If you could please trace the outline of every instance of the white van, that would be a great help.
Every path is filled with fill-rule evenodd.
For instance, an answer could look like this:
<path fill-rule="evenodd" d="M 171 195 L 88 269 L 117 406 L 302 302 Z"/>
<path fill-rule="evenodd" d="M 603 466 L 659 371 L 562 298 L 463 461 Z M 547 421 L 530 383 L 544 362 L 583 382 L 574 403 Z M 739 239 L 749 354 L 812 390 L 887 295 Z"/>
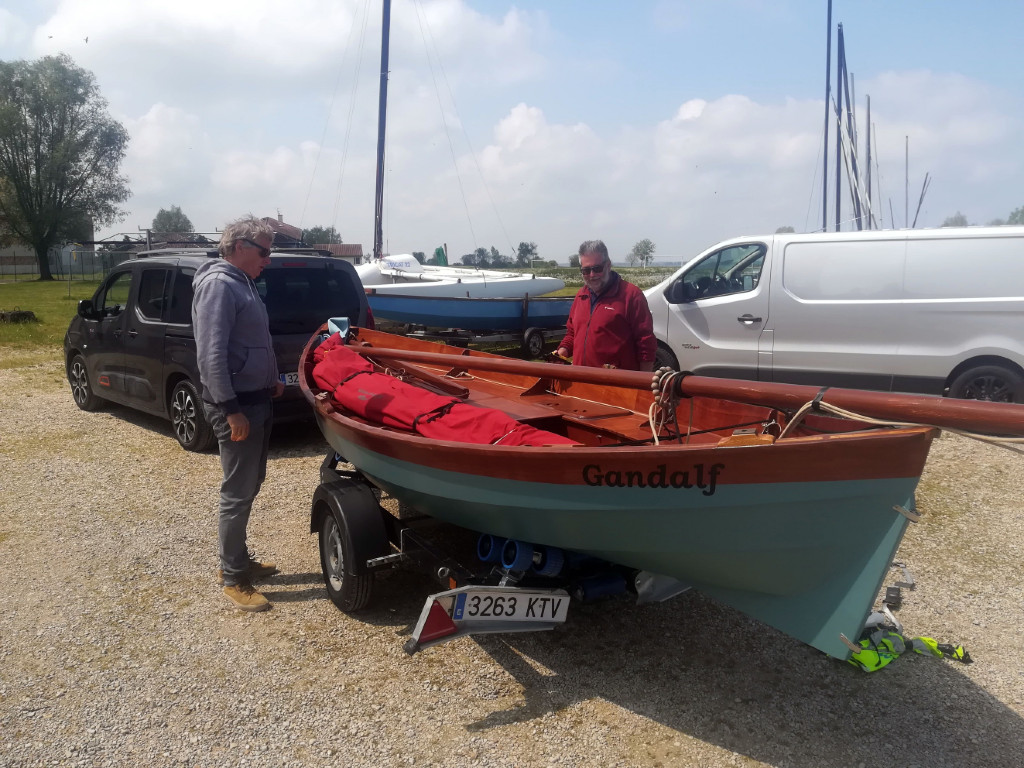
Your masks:
<path fill-rule="evenodd" d="M 1024 402 L 1024 227 L 996 227 L 774 235 L 734 238 L 711 247 L 657 286 L 645 291 L 654 319 L 659 364 L 703 375 L 815 385 L 946 395 L 963 398 Z"/>

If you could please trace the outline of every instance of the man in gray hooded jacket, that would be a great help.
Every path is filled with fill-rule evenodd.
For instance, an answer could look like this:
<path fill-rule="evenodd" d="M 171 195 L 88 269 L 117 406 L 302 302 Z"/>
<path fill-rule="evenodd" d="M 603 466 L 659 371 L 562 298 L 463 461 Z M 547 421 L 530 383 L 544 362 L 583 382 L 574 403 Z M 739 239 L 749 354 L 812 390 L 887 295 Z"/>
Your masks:
<path fill-rule="evenodd" d="M 272 398 L 282 393 L 266 308 L 253 283 L 269 263 L 273 232 L 267 224 L 249 215 L 224 228 L 219 246 L 220 258 L 203 263 L 195 272 L 192 314 L 205 414 L 218 439 L 223 476 L 220 492 L 219 520 L 220 575 L 225 596 L 241 611 L 262 611 L 271 608 L 268 600 L 252 586 L 252 580 L 278 573 L 273 563 L 262 563 L 253 558 L 247 547 L 246 532 L 252 504 L 265 478 L 272 419 Z"/>

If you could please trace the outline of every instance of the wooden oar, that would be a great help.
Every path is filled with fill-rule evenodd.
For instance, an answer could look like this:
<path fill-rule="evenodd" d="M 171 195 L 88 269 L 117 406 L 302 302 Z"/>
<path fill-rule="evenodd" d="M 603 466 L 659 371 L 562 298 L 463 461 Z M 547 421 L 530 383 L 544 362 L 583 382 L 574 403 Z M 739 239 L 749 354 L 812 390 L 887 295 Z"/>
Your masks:
<path fill-rule="evenodd" d="M 884 420 L 917 423 L 999 436 L 1024 436 L 1024 405 L 836 388 L 828 388 L 823 397 L 824 402 L 863 416 Z M 651 389 L 652 374 L 644 372 L 529 362 L 506 358 L 470 355 L 457 355 L 367 346 L 352 345 L 351 349 L 361 354 L 392 360 L 401 360 L 448 367 L 454 370 L 481 370 L 644 390 Z M 793 410 L 814 399 L 822 388 L 811 386 L 749 381 L 688 375 L 679 381 L 677 392 L 683 396 L 703 396 Z"/>

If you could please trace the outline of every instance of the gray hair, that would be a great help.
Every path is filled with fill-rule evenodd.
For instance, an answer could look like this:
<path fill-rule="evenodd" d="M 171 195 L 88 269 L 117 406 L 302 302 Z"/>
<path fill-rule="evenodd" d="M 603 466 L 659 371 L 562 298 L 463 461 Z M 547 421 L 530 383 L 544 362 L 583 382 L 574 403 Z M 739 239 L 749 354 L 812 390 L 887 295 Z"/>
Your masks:
<path fill-rule="evenodd" d="M 610 263 L 610 259 L 607 247 L 602 240 L 589 240 L 584 242 L 579 246 L 578 256 L 582 256 L 589 253 L 594 253 L 600 255 L 605 263 Z"/>
<path fill-rule="evenodd" d="M 242 239 L 255 240 L 260 237 L 266 237 L 273 241 L 274 233 L 269 224 L 250 214 L 227 224 L 222 232 L 218 248 L 221 257 L 225 257 L 232 253 L 235 242 Z"/>

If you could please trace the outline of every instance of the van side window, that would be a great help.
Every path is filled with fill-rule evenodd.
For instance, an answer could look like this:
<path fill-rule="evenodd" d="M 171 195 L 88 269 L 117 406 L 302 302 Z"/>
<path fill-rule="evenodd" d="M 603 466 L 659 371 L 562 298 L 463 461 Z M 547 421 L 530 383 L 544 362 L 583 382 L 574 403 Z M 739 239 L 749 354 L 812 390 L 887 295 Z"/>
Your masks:
<path fill-rule="evenodd" d="M 166 318 L 168 323 L 187 325 L 192 324 L 191 311 L 193 295 L 193 287 L 192 282 L 196 271 L 191 268 L 183 268 L 177 270 L 174 275 L 173 284 L 171 292 L 170 305 Z"/>
<path fill-rule="evenodd" d="M 132 275 L 131 271 L 124 271 L 119 273 L 105 285 L 103 296 L 100 299 L 96 308 L 104 317 L 111 317 L 117 315 L 126 307 L 130 294 Z"/>
<path fill-rule="evenodd" d="M 701 299 L 751 291 L 758 286 L 767 248 L 761 244 L 753 243 L 728 247 L 711 254 L 696 264 L 669 286 L 665 293 L 666 300 L 672 303 L 682 303 L 696 301 Z"/>
<path fill-rule="evenodd" d="M 141 272 L 137 302 L 139 313 L 145 318 L 151 320 L 160 320 L 166 303 L 166 288 L 168 269 L 146 269 Z"/>

